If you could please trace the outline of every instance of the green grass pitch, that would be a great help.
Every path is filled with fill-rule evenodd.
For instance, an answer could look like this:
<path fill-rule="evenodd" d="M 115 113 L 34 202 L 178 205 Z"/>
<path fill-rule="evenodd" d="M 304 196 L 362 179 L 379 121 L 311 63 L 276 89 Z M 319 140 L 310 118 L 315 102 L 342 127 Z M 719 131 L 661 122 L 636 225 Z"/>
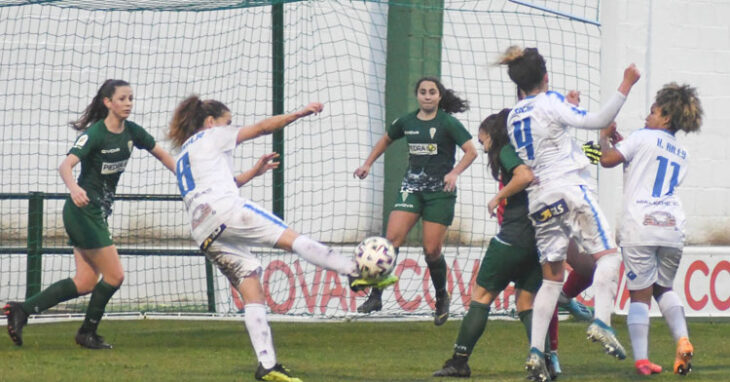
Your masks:
<path fill-rule="evenodd" d="M 80 348 L 72 340 L 80 322 L 68 322 L 30 325 L 24 329 L 24 347 L 15 347 L 4 334 L 0 340 L 0 381 L 248 381 L 252 380 L 256 362 L 242 321 L 105 320 L 99 330 L 115 348 L 109 351 L 93 351 Z M 272 323 L 278 358 L 304 381 L 422 381 L 457 380 L 433 378 L 431 374 L 450 356 L 460 321 L 452 320 L 440 328 L 429 322 L 402 322 Z M 625 319 L 617 316 L 614 323 L 620 339 L 630 353 L 626 360 L 619 361 L 603 354 L 599 346 L 584 339 L 585 323 L 563 321 L 560 328 L 560 356 L 563 372 L 560 381 L 730 381 L 730 324 L 695 321 L 689 323 L 691 338 L 695 347 L 694 372 L 685 378 L 671 374 L 674 344 L 662 319 L 652 319 L 649 357 L 664 368 L 663 374 L 643 378 L 634 373 Z M 477 345 L 470 361 L 473 381 L 525 381 L 523 363 L 527 350 L 524 330 L 520 322 L 496 320 L 488 322 L 486 333 Z"/>

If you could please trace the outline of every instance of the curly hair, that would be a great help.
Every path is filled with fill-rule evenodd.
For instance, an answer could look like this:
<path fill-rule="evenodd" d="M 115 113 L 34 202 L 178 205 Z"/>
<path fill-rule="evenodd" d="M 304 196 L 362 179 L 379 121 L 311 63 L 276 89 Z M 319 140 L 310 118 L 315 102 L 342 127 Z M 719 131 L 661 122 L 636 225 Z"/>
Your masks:
<path fill-rule="evenodd" d="M 447 89 L 436 77 L 422 77 L 417 82 L 414 91 L 416 95 L 421 84 L 421 83 L 425 81 L 433 82 L 439 90 L 441 97 L 438 107 L 446 112 L 450 114 L 463 112 L 469 110 L 469 102 L 456 96 L 456 95 L 452 89 Z"/>
<path fill-rule="evenodd" d="M 661 111 L 661 115 L 669 118 L 669 131 L 676 132 L 681 130 L 687 133 L 699 131 L 704 113 L 695 88 L 685 84 L 680 86 L 676 82 L 671 82 L 658 91 L 656 95 L 655 104 Z"/>
<path fill-rule="evenodd" d="M 540 86 L 545 74 L 547 73 L 545 61 L 536 48 L 529 48 L 523 49 L 517 46 L 510 46 L 502 55 L 496 64 L 508 66 L 508 74 L 510 78 L 519 88 L 528 93 Z"/>
<path fill-rule="evenodd" d="M 181 102 L 176 109 L 169 127 L 168 137 L 171 139 L 174 147 L 180 147 L 189 137 L 193 135 L 203 126 L 205 119 L 209 116 L 216 118 L 220 117 L 226 112 L 230 112 L 229 108 L 221 102 L 216 100 L 202 100 L 196 95 L 192 95 Z"/>
<path fill-rule="evenodd" d="M 505 108 L 498 113 L 489 115 L 488 117 L 483 120 L 478 129 L 488 134 L 491 141 L 491 145 L 487 154 L 488 158 L 488 163 L 492 175 L 495 180 L 499 180 L 500 165 L 499 156 L 502 148 L 510 142 L 506 124 L 511 109 Z"/>

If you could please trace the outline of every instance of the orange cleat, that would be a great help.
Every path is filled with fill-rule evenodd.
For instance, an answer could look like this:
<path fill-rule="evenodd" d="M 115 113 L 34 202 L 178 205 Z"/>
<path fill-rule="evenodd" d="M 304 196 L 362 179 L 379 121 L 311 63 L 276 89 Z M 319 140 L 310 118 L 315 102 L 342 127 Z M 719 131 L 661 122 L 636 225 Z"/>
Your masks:
<path fill-rule="evenodd" d="M 691 362 L 693 355 L 693 347 L 688 338 L 687 337 L 683 337 L 678 340 L 676 355 L 674 365 L 674 373 L 681 375 L 686 375 L 691 372 L 692 368 Z"/>
<path fill-rule="evenodd" d="M 635 362 L 635 366 L 636 370 L 639 375 L 648 375 L 657 374 L 662 372 L 662 367 L 649 361 L 648 359 L 643 359 Z"/>

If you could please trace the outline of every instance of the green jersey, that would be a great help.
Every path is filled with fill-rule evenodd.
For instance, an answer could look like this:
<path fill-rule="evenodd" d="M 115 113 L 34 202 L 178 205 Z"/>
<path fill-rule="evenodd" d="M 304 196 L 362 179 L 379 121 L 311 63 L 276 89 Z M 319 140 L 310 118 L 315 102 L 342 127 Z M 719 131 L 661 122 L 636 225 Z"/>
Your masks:
<path fill-rule="evenodd" d="M 449 114 L 439 109 L 434 119 L 426 121 L 421 120 L 416 117 L 418 111 L 410 113 L 394 121 L 387 131 L 388 135 L 393 141 L 405 136 L 408 144 L 409 152 L 409 166 L 403 179 L 401 189 L 408 192 L 429 191 L 442 191 L 444 186 L 443 177 L 454 168 L 456 147 L 460 147 L 472 138 L 470 134 L 458 120 Z"/>
<path fill-rule="evenodd" d="M 134 147 L 150 150 L 155 147 L 155 139 L 140 126 L 130 121 L 124 121 L 124 130 L 118 134 L 108 131 L 103 120 L 96 122 L 77 138 L 73 147 L 69 150 L 68 154 L 73 154 L 80 159 L 81 171 L 77 182 L 86 192 L 91 202 L 102 208 L 105 217 L 111 214 L 111 208 L 118 181 L 125 168 Z"/>
<path fill-rule="evenodd" d="M 525 248 L 534 248 L 536 245 L 534 228 L 528 217 L 528 199 L 526 190 L 523 190 L 507 198 L 502 217 L 502 221 L 499 232 L 497 235 L 498 239 L 509 244 Z M 501 179 L 502 184 L 507 184 L 512 178 L 514 169 L 524 163 L 518 156 L 513 146 L 509 144 L 502 147 L 499 155 Z"/>

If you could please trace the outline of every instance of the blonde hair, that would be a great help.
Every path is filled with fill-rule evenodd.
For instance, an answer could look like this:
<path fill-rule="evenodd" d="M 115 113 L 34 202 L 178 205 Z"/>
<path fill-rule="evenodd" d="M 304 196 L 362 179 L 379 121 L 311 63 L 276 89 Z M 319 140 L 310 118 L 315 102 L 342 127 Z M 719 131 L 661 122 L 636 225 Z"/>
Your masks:
<path fill-rule="evenodd" d="M 679 85 L 672 81 L 657 92 L 656 97 L 655 104 L 661 111 L 661 115 L 669 118 L 669 130 L 673 132 L 681 130 L 687 133 L 699 131 L 702 123 L 702 118 L 704 113 L 695 88 L 685 84 Z"/>

